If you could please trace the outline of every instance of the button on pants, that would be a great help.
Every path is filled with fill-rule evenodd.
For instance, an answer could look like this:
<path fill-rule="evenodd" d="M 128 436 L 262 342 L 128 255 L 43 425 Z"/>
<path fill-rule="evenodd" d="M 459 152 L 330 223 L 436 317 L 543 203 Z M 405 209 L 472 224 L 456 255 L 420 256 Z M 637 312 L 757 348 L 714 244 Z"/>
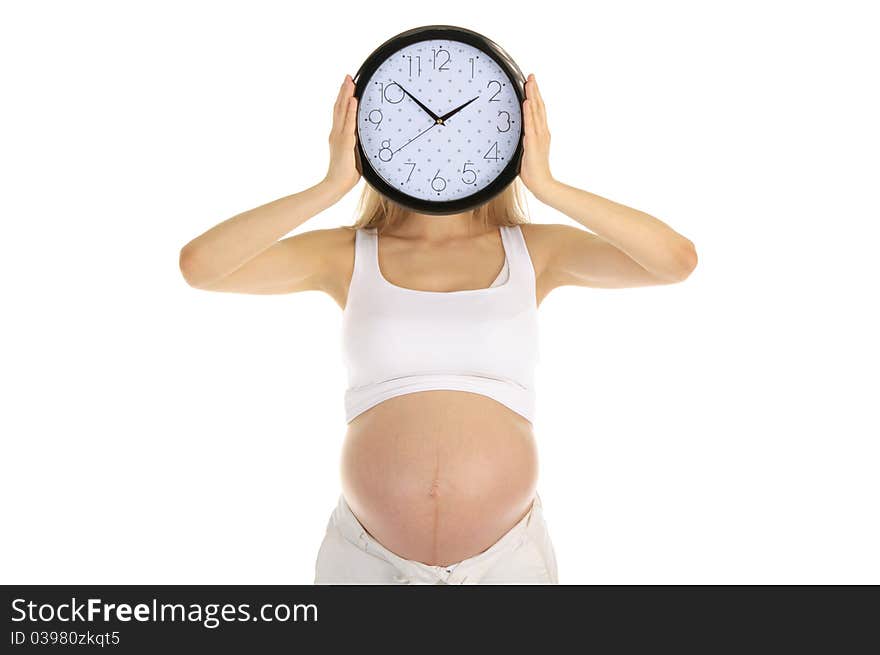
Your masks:
<path fill-rule="evenodd" d="M 315 584 L 559 584 L 555 553 L 544 518 L 540 496 L 536 493 L 530 510 L 522 519 L 489 548 L 469 558 L 448 566 L 430 565 L 398 556 L 386 548 L 368 533 L 355 516 L 342 495 L 331 515 L 317 557 L 315 567 Z"/>

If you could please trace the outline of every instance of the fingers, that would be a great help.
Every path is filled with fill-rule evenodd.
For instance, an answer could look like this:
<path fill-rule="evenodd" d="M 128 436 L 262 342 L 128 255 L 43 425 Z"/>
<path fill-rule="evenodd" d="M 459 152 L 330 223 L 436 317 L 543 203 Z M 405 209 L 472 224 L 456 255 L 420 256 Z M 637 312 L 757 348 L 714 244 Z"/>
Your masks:
<path fill-rule="evenodd" d="M 523 125 L 524 133 L 527 138 L 532 138 L 535 133 L 535 129 L 534 124 L 535 120 L 533 116 L 533 107 L 534 103 L 533 100 L 527 98 L 523 103 L 523 108 L 522 112 L 523 116 Z"/>
<path fill-rule="evenodd" d="M 546 125 L 546 111 L 545 106 L 537 80 L 535 78 L 534 74 L 531 75 L 536 101 L 536 114 L 542 124 Z"/>
<path fill-rule="evenodd" d="M 341 107 L 344 95 L 345 84 L 348 79 L 344 79 L 340 87 L 336 97 L 333 109 L 333 130 L 337 127 L 340 114 L 340 107 Z"/>
<path fill-rule="evenodd" d="M 353 96 L 349 96 L 344 120 L 344 124 L 342 133 L 348 135 L 354 134 L 357 118 L 357 99 Z"/>
<path fill-rule="evenodd" d="M 348 100 L 352 95 L 354 90 L 354 85 L 350 75 L 346 74 L 345 78 L 340 88 L 334 105 L 333 116 L 332 132 L 336 132 L 343 127 L 346 115 Z"/>
<path fill-rule="evenodd" d="M 550 131 L 547 124 L 546 109 L 534 74 L 530 74 L 527 80 L 526 85 L 527 104 L 529 105 L 531 111 L 532 127 L 534 131 L 546 132 Z"/>

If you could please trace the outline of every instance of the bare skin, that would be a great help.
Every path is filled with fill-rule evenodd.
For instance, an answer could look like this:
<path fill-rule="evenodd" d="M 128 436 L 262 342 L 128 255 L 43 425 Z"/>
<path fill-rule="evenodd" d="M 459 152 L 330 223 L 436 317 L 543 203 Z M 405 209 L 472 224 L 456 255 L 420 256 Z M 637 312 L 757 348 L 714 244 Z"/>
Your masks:
<path fill-rule="evenodd" d="M 404 558 L 446 566 L 484 551 L 529 511 L 538 482 L 538 455 L 531 422 L 493 399 L 468 392 L 433 390 L 394 397 L 362 413 L 349 424 L 341 459 L 342 492 L 360 522 L 379 542 Z M 356 101 L 353 80 L 347 75 L 337 95 L 329 139 L 330 163 L 324 179 L 306 189 L 225 220 L 186 244 L 180 254 L 180 267 L 186 281 L 197 289 L 234 293 L 273 294 L 323 290 L 344 310 L 354 262 L 354 232 L 345 228 L 318 229 L 283 237 L 340 199 L 360 180 L 354 164 Z M 520 177 L 535 197 L 588 229 L 560 224 L 528 224 L 521 226 L 536 274 L 536 306 L 555 288 L 565 286 L 619 288 L 677 283 L 687 278 L 698 262 L 694 245 L 663 222 L 647 214 L 561 182 L 550 173 L 546 109 L 534 76 L 528 77 L 524 107 L 524 154 Z M 427 220 L 415 212 L 380 240 L 380 269 L 391 284 L 430 292 L 486 288 L 499 272 L 505 255 L 496 226 L 486 232 L 469 212 Z"/>

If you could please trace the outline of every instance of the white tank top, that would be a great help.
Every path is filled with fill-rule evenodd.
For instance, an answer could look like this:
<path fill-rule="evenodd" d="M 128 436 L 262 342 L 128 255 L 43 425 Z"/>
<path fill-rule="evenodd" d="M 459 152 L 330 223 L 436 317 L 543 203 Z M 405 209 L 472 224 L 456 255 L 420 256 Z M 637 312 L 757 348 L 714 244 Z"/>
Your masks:
<path fill-rule="evenodd" d="M 343 314 L 342 329 L 343 355 L 348 377 L 348 386 L 344 398 L 346 422 L 389 398 L 415 392 L 440 389 L 464 391 L 483 395 L 495 400 L 533 422 L 535 413 L 534 371 L 538 361 L 538 340 L 535 272 L 520 226 L 499 226 L 505 253 L 505 266 L 492 286 L 481 289 L 446 292 L 413 290 L 391 284 L 382 276 L 378 261 L 378 238 L 376 227 L 356 230 L 354 269 Z"/>

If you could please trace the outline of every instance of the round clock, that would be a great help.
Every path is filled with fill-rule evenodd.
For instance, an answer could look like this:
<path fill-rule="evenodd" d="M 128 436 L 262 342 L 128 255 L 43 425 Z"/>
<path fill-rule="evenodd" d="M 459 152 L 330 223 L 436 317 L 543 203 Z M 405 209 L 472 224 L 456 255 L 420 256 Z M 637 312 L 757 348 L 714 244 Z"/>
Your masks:
<path fill-rule="evenodd" d="M 355 95 L 358 99 L 357 167 L 368 184 L 392 200 L 418 212 L 430 214 L 451 214 L 479 206 L 506 188 L 518 174 L 522 152 L 522 107 L 525 79 L 520 69 L 500 46 L 476 32 L 454 26 L 428 26 L 409 30 L 386 41 L 369 56 L 355 75 Z"/>

